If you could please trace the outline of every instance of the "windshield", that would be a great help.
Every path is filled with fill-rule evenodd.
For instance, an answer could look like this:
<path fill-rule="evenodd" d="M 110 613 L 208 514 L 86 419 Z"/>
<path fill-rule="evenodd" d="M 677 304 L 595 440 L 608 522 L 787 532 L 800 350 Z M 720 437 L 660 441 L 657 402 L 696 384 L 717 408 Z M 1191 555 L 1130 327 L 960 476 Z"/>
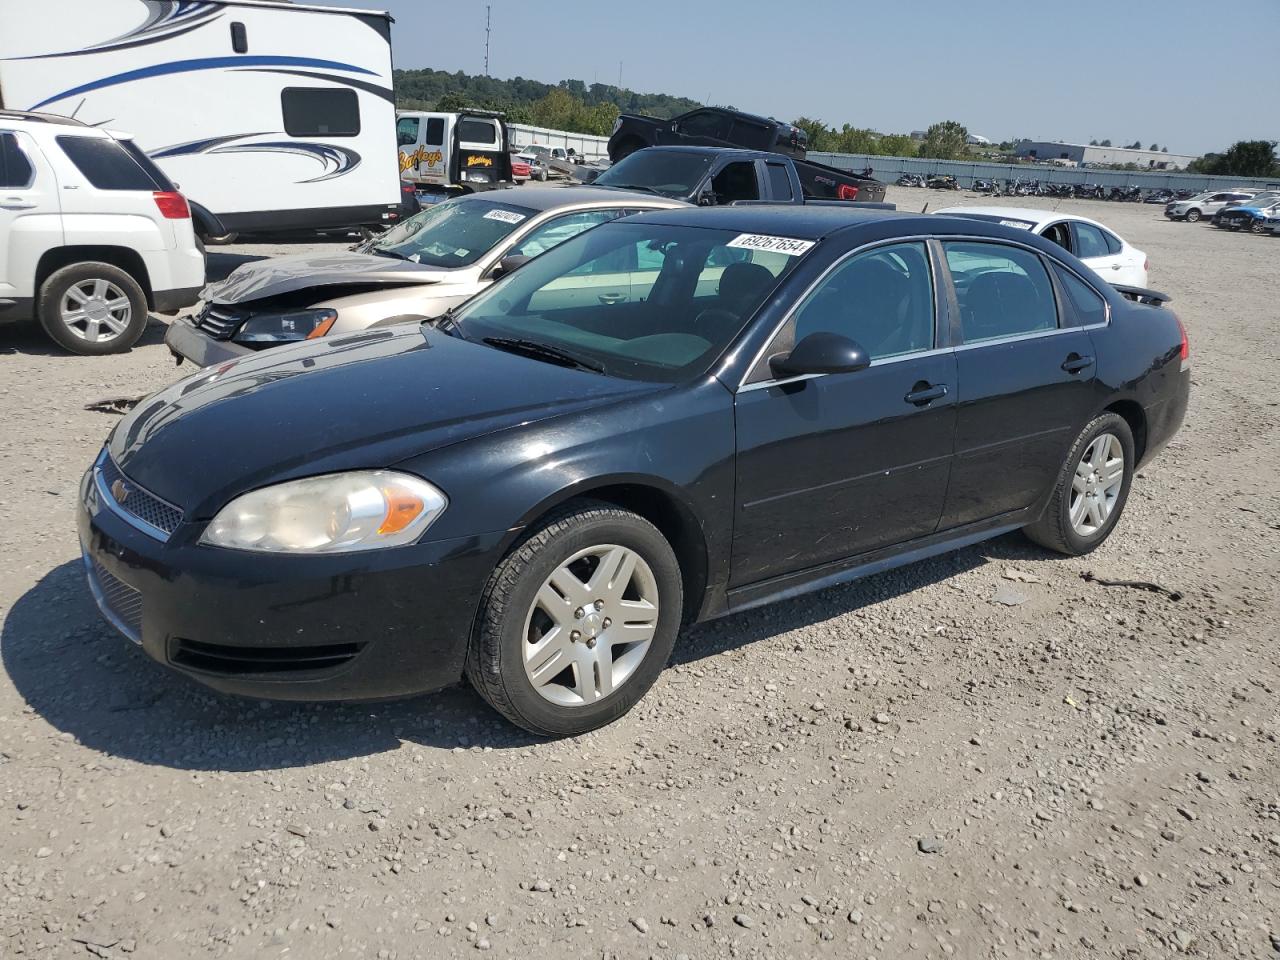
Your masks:
<path fill-rule="evenodd" d="M 514 340 L 548 347 L 606 375 L 646 381 L 680 382 L 700 373 L 731 344 L 774 287 L 815 245 L 811 242 L 694 227 L 617 220 L 595 228 L 548 251 L 458 308 L 452 316 L 465 339 L 510 345 Z"/>
<path fill-rule="evenodd" d="M 536 211 L 528 208 L 471 197 L 461 197 L 442 202 L 408 219 L 379 238 L 369 248 L 371 252 L 414 261 L 426 265 L 450 268 L 469 266 L 503 240 Z"/>
<path fill-rule="evenodd" d="M 593 181 L 598 185 L 646 189 L 674 198 L 683 198 L 691 195 L 702 181 L 713 160 L 711 154 L 658 150 L 650 148 L 633 153 L 612 166 Z"/>

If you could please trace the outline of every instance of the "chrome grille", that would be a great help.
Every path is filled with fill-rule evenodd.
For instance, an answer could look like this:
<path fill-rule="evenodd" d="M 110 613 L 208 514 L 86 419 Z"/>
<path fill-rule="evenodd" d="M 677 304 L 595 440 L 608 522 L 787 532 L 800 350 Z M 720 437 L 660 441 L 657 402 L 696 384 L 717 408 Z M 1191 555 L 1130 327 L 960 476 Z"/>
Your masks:
<path fill-rule="evenodd" d="M 135 643 L 141 643 L 142 621 L 142 594 L 112 574 L 96 560 L 90 561 L 86 557 L 86 569 L 90 582 L 91 591 L 101 611 L 109 622 Z"/>
<path fill-rule="evenodd" d="M 229 340 L 250 315 L 246 312 L 222 305 L 206 304 L 195 318 L 195 326 L 217 340 Z"/>
<path fill-rule="evenodd" d="M 104 453 L 98 465 L 100 484 L 109 504 L 119 512 L 132 517 L 161 534 L 160 539 L 166 539 L 175 531 L 182 521 L 182 511 L 129 480 L 119 469 L 111 458 Z"/>

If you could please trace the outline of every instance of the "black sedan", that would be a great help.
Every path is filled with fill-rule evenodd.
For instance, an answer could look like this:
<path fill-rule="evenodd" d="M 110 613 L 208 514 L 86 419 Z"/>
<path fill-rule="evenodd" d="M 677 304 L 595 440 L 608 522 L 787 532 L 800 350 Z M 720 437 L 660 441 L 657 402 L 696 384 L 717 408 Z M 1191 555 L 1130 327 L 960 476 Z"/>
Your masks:
<path fill-rule="evenodd" d="M 1178 430 L 1189 402 L 1189 346 L 1178 319 L 1153 293 L 1121 295 L 1060 247 L 1026 232 L 968 219 L 829 207 L 666 210 L 604 225 L 536 258 L 443 318 L 283 348 L 203 371 L 147 399 L 117 426 L 83 483 L 79 527 L 90 588 L 105 617 L 155 659 L 222 691 L 262 697 L 364 699 L 426 692 L 467 677 L 491 704 L 516 723 L 544 735 L 575 735 L 620 717 L 646 692 L 666 663 L 680 627 L 920 559 L 1020 528 L 1041 545 L 1072 555 L 1093 550 L 1114 531 L 1136 471 Z M 627 288 L 596 297 L 591 278 L 629 272 Z"/>

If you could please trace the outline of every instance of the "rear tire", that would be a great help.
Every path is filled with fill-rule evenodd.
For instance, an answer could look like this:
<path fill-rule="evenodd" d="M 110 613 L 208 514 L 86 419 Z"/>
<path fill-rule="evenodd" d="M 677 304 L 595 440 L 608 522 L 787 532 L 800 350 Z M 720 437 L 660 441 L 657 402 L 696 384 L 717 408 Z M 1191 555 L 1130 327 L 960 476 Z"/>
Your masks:
<path fill-rule="evenodd" d="M 48 336 L 68 351 L 82 355 L 103 355 L 127 351 L 138 341 L 147 326 L 149 314 L 145 293 L 135 279 L 121 268 L 103 262 L 87 262 L 69 265 L 54 272 L 42 285 L 37 301 L 37 317 Z"/>
<path fill-rule="evenodd" d="M 1194 223 L 1201 220 L 1202 214 L 1199 209 L 1193 208 L 1186 213 L 1185 217 L 1186 221 Z"/>
<path fill-rule="evenodd" d="M 1025 534 L 1036 543 L 1051 550 L 1073 556 L 1088 554 L 1102 544 L 1115 528 L 1127 500 L 1135 467 L 1135 448 L 1131 429 L 1123 417 L 1113 413 L 1104 413 L 1086 425 L 1067 454 L 1048 505 L 1039 520 L 1023 529 Z"/>
<path fill-rule="evenodd" d="M 577 736 L 611 722 L 629 711 L 651 687 L 668 660 L 680 626 L 683 602 L 681 573 L 675 554 L 662 534 L 644 518 L 606 503 L 585 501 L 553 514 L 498 565 L 485 588 L 467 657 L 466 674 L 480 696 L 512 722 L 541 737 Z"/>

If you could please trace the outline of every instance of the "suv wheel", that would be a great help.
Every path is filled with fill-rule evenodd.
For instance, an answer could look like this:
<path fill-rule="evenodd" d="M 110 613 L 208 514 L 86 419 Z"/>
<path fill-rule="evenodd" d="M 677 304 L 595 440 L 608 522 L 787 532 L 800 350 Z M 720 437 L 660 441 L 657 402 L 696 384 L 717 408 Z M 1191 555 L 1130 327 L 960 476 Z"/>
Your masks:
<path fill-rule="evenodd" d="M 560 737 L 582 734 L 619 718 L 644 696 L 666 664 L 679 628 L 683 606 L 681 573 L 673 550 L 659 531 L 644 518 L 606 503 L 577 504 L 551 517 L 499 564 L 486 587 L 468 654 L 466 672 L 473 686 L 492 706 L 517 725 L 541 736 Z"/>
<path fill-rule="evenodd" d="M 1189 222 L 1197 222 L 1201 219 L 1202 215 L 1201 211 L 1197 208 L 1191 208 L 1185 215 L 1185 219 Z"/>
<path fill-rule="evenodd" d="M 40 322 L 46 332 L 54 341 L 71 352 L 84 355 L 101 355 L 126 351 L 141 337 L 149 318 L 145 294 L 133 277 L 114 265 L 98 262 L 74 264 L 57 270 L 44 283 L 39 293 L 37 311 Z"/>
<path fill-rule="evenodd" d="M 1088 553 L 1103 543 L 1115 527 L 1125 506 L 1135 467 L 1135 450 L 1132 432 L 1127 422 L 1117 414 L 1105 413 L 1088 424 L 1077 438 L 1066 458 L 1046 510 L 1038 521 L 1023 529 L 1029 538 L 1048 549 L 1075 556 Z"/>

